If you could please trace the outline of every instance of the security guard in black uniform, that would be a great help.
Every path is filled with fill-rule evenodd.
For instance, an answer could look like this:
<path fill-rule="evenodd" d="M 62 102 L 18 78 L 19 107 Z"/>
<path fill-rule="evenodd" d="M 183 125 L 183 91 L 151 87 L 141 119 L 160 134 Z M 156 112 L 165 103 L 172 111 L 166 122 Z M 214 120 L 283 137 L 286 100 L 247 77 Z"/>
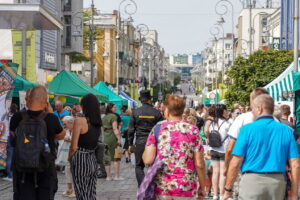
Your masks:
<path fill-rule="evenodd" d="M 144 168 L 145 166 L 142 157 L 144 151 L 148 136 L 152 129 L 158 122 L 164 120 L 160 112 L 152 106 L 152 98 L 149 90 L 143 90 L 140 92 L 140 96 L 139 100 L 143 103 L 141 107 L 133 111 L 132 115 L 132 119 L 129 125 L 128 133 L 129 139 L 129 151 L 133 151 L 133 145 L 134 137 L 136 137 L 135 148 L 134 152 L 135 154 L 136 166 L 135 171 L 137 180 L 139 187 L 142 182 L 144 177 Z"/>

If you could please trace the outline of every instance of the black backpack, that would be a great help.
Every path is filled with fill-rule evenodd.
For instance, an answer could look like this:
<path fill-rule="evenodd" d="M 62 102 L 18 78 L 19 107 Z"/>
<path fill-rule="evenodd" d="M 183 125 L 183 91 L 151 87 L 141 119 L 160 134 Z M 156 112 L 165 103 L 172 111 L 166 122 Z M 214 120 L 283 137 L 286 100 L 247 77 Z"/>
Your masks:
<path fill-rule="evenodd" d="M 221 147 L 223 143 L 227 138 L 227 135 L 226 137 L 222 142 L 221 135 L 219 132 L 220 129 L 223 124 L 224 124 L 225 120 L 224 120 L 220 126 L 219 125 L 218 130 L 213 130 L 215 129 L 211 130 L 211 131 L 209 135 L 208 140 L 209 141 L 208 144 L 210 147 L 216 148 Z M 213 124 L 211 125 L 214 125 L 214 121 Z"/>
<path fill-rule="evenodd" d="M 15 133 L 16 137 L 16 144 L 14 154 L 14 166 L 18 172 L 42 172 L 46 170 L 49 166 L 51 154 L 47 138 L 47 127 L 44 119 L 47 115 L 47 113 L 43 112 L 36 117 L 32 117 L 26 112 L 21 112 L 22 116 L 22 119 L 17 128 Z"/>

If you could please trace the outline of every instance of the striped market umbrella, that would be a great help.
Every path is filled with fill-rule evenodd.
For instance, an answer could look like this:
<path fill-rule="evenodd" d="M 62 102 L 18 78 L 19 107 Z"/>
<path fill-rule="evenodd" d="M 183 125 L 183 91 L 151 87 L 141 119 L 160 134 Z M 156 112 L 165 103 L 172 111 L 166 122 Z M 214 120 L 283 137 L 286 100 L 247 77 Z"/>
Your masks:
<path fill-rule="evenodd" d="M 266 86 L 263 88 L 267 89 L 267 90 L 270 95 L 274 100 L 276 102 L 283 101 L 287 101 L 285 100 L 291 101 L 291 99 L 284 99 L 282 96 L 283 92 L 294 91 L 293 68 L 293 62 L 288 68 L 275 79 L 270 83 Z"/>

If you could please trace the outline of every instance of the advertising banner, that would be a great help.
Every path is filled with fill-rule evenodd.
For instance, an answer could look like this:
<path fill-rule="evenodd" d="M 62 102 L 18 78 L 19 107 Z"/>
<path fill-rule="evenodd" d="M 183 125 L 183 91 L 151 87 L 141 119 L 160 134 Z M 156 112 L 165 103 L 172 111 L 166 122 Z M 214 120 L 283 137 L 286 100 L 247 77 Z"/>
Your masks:
<path fill-rule="evenodd" d="M 13 88 L 14 90 L 18 64 L 8 63 L 6 64 L 0 63 L 0 117 L 0 169 L 5 169 L 6 163 L 6 150 L 9 133 L 9 125 L 10 119 L 11 117 L 9 112 L 12 100 Z"/>
<path fill-rule="evenodd" d="M 36 54 L 36 31 L 32 30 L 34 31 L 26 31 L 26 77 L 23 77 L 26 79 L 31 82 L 36 83 L 37 83 L 37 75 Z M 23 55 L 22 48 L 22 31 L 13 30 L 12 33 L 13 53 L 13 62 L 19 64 L 20 66 L 18 69 L 18 74 L 22 76 L 22 53 Z"/>

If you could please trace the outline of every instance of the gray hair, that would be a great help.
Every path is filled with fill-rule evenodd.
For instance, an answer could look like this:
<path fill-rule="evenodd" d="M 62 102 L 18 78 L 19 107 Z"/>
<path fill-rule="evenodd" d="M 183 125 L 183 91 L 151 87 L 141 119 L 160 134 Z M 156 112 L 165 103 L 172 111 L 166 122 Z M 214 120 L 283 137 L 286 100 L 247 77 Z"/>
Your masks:
<path fill-rule="evenodd" d="M 268 113 L 273 114 L 274 110 L 274 101 L 270 95 L 266 94 L 260 94 L 262 95 L 257 96 L 254 101 L 255 106 L 261 105 L 265 111 L 270 112 Z"/>
<path fill-rule="evenodd" d="M 72 124 L 74 123 L 75 118 L 71 116 L 65 116 L 62 120 L 62 121 L 67 123 Z"/>
<path fill-rule="evenodd" d="M 273 116 L 277 118 L 278 119 L 280 119 L 282 115 L 281 110 L 279 106 L 275 106 L 274 109 L 274 111 Z"/>

